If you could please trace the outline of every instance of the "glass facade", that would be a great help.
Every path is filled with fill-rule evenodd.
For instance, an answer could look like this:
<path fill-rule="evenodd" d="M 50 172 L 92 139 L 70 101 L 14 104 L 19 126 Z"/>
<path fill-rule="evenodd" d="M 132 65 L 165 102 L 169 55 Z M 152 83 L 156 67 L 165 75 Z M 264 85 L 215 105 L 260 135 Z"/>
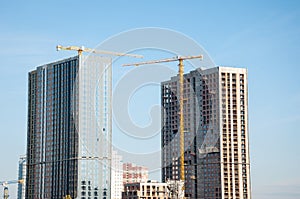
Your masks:
<path fill-rule="evenodd" d="M 23 180 L 23 183 L 18 183 L 18 197 L 16 198 L 21 199 L 25 199 L 25 193 L 26 177 L 26 156 L 21 156 L 19 159 L 18 177 L 19 180 Z"/>
<path fill-rule="evenodd" d="M 110 169 L 111 119 L 111 62 L 110 58 L 106 58 L 94 56 L 77 56 L 38 67 L 36 70 L 29 73 L 28 123 L 27 146 L 27 155 L 28 159 L 27 176 L 26 198 L 61 198 L 70 194 L 72 198 L 103 198 L 110 185 Z"/>

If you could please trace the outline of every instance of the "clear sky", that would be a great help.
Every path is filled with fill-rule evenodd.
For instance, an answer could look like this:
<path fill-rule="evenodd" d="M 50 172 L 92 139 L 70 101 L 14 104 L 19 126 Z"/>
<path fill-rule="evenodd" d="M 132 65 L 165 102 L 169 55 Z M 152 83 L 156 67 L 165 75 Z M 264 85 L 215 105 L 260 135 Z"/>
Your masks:
<path fill-rule="evenodd" d="M 0 87 L 1 91 L 0 132 L 0 180 L 11 180 L 17 178 L 17 164 L 19 155 L 25 154 L 27 109 L 27 73 L 39 65 L 76 54 L 71 52 L 55 52 L 56 44 L 95 46 L 112 36 L 134 28 L 155 27 L 171 29 L 184 34 L 190 37 L 203 46 L 217 65 L 247 67 L 249 72 L 249 106 L 251 170 L 253 198 L 266 199 L 300 199 L 300 127 L 300 69 L 299 64 L 300 42 L 300 5 L 299 1 L 235 1 L 133 1 L 64 1 L 2 1 L 0 8 L 0 70 Z M 138 121 L 139 114 L 147 111 L 152 102 L 136 104 L 140 111 L 129 110 Z M 150 86 L 144 88 L 145 93 L 159 89 Z M 141 93 L 136 92 L 136 97 L 142 99 Z M 14 185 L 10 193 L 14 199 Z M 153 103 L 160 103 L 154 99 Z M 0 192 L 2 196 L 2 187 Z"/>

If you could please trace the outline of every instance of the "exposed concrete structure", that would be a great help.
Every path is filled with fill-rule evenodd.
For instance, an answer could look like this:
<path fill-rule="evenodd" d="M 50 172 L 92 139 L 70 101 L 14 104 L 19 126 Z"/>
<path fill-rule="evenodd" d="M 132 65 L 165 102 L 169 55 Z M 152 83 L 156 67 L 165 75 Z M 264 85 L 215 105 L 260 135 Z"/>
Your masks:
<path fill-rule="evenodd" d="M 198 69 L 189 73 L 184 75 L 184 108 L 185 146 L 185 196 L 190 198 L 213 199 L 242 198 L 247 199 L 251 199 L 249 149 L 248 144 L 248 101 L 247 70 L 241 68 L 217 67 L 204 70 Z M 162 97 L 161 101 L 164 109 L 162 113 L 162 179 L 165 183 L 168 179 L 175 180 L 180 180 L 180 168 L 179 161 L 180 157 L 179 138 L 179 119 L 178 115 L 179 109 L 179 93 L 178 76 L 177 76 L 168 81 L 162 83 Z"/>

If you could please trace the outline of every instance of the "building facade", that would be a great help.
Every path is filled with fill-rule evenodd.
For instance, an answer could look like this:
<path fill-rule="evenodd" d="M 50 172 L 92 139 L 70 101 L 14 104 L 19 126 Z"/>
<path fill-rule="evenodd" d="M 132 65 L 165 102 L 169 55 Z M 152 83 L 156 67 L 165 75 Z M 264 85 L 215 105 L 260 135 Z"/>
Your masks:
<path fill-rule="evenodd" d="M 125 184 L 124 187 L 124 191 L 122 194 L 122 199 L 160 199 L 171 199 L 169 196 L 168 186 L 167 183 L 160 183 L 156 181 L 147 181 L 149 182 L 129 183 Z"/>
<path fill-rule="evenodd" d="M 113 150 L 112 153 L 112 159 L 111 178 L 111 199 L 120 199 L 122 198 L 123 184 L 123 165 L 122 156 L 118 154 L 117 153 L 117 152 Z"/>
<path fill-rule="evenodd" d="M 77 56 L 51 63 L 38 67 L 29 73 L 28 94 L 28 121 L 27 144 L 27 158 L 26 199 L 32 199 L 46 198 L 59 199 L 69 195 L 73 198 L 78 198 L 82 199 L 89 198 L 109 198 L 110 194 L 111 134 L 111 59 L 95 56 Z"/>
<path fill-rule="evenodd" d="M 248 97 L 247 70 L 242 68 L 220 67 L 213 68 L 204 70 L 198 69 L 184 75 L 184 107 L 185 153 L 185 196 L 190 198 L 213 199 L 227 199 L 231 198 L 240 199 L 251 199 L 250 174 L 250 168 L 248 136 Z M 162 178 L 163 182 L 180 179 L 180 167 L 179 162 L 180 158 L 179 143 L 179 82 L 177 76 L 168 81 L 162 83 L 161 88 L 161 100 L 163 109 L 162 114 L 162 132 L 161 136 L 162 148 Z"/>
<path fill-rule="evenodd" d="M 22 183 L 18 183 L 18 199 L 25 199 L 25 194 L 26 178 L 26 156 L 21 156 L 19 159 L 18 166 L 19 164 L 18 173 L 18 178 L 19 180 L 23 180 L 23 182 Z"/>
<path fill-rule="evenodd" d="M 130 183 L 143 182 L 147 182 L 148 180 L 149 175 L 148 168 L 146 167 L 137 165 L 133 163 L 124 163 L 123 166 L 123 184 Z"/>

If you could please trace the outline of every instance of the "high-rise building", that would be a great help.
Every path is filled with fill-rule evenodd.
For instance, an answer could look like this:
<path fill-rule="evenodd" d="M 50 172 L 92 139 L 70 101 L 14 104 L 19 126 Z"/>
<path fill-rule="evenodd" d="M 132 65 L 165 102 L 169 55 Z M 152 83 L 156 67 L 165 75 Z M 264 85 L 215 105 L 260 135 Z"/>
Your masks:
<path fill-rule="evenodd" d="M 248 141 L 248 101 L 247 70 L 242 68 L 219 67 L 202 70 L 198 69 L 184 75 L 184 107 L 183 111 L 184 117 L 185 153 L 184 151 L 185 183 L 185 195 L 190 198 L 209 199 L 251 199 L 249 150 Z M 169 180 L 179 180 L 180 178 L 179 117 L 179 85 L 178 76 L 161 83 L 161 100 L 163 109 L 162 114 L 162 133 L 161 137 L 162 147 L 162 178 L 163 182 Z"/>
<path fill-rule="evenodd" d="M 129 183 L 142 182 L 147 182 L 149 174 L 148 169 L 148 168 L 144 166 L 140 166 L 133 163 L 124 163 L 123 166 L 123 184 Z"/>
<path fill-rule="evenodd" d="M 23 182 L 18 184 L 18 199 L 25 199 L 25 194 L 26 178 L 26 156 L 21 156 L 19 159 L 18 177 L 18 179 L 23 181 Z"/>
<path fill-rule="evenodd" d="M 29 73 L 28 98 L 28 121 L 27 144 L 27 164 L 26 199 L 38 198 L 51 199 L 60 199 L 69 194 L 73 199 L 98 198 L 104 199 L 110 198 L 111 136 L 111 58 L 107 58 L 98 56 L 77 56 L 40 66 Z"/>
<path fill-rule="evenodd" d="M 122 198 L 123 184 L 123 165 L 122 156 L 117 153 L 117 152 L 113 150 L 112 153 L 112 161 L 111 166 L 112 164 L 111 173 L 111 199 L 120 199 Z"/>

